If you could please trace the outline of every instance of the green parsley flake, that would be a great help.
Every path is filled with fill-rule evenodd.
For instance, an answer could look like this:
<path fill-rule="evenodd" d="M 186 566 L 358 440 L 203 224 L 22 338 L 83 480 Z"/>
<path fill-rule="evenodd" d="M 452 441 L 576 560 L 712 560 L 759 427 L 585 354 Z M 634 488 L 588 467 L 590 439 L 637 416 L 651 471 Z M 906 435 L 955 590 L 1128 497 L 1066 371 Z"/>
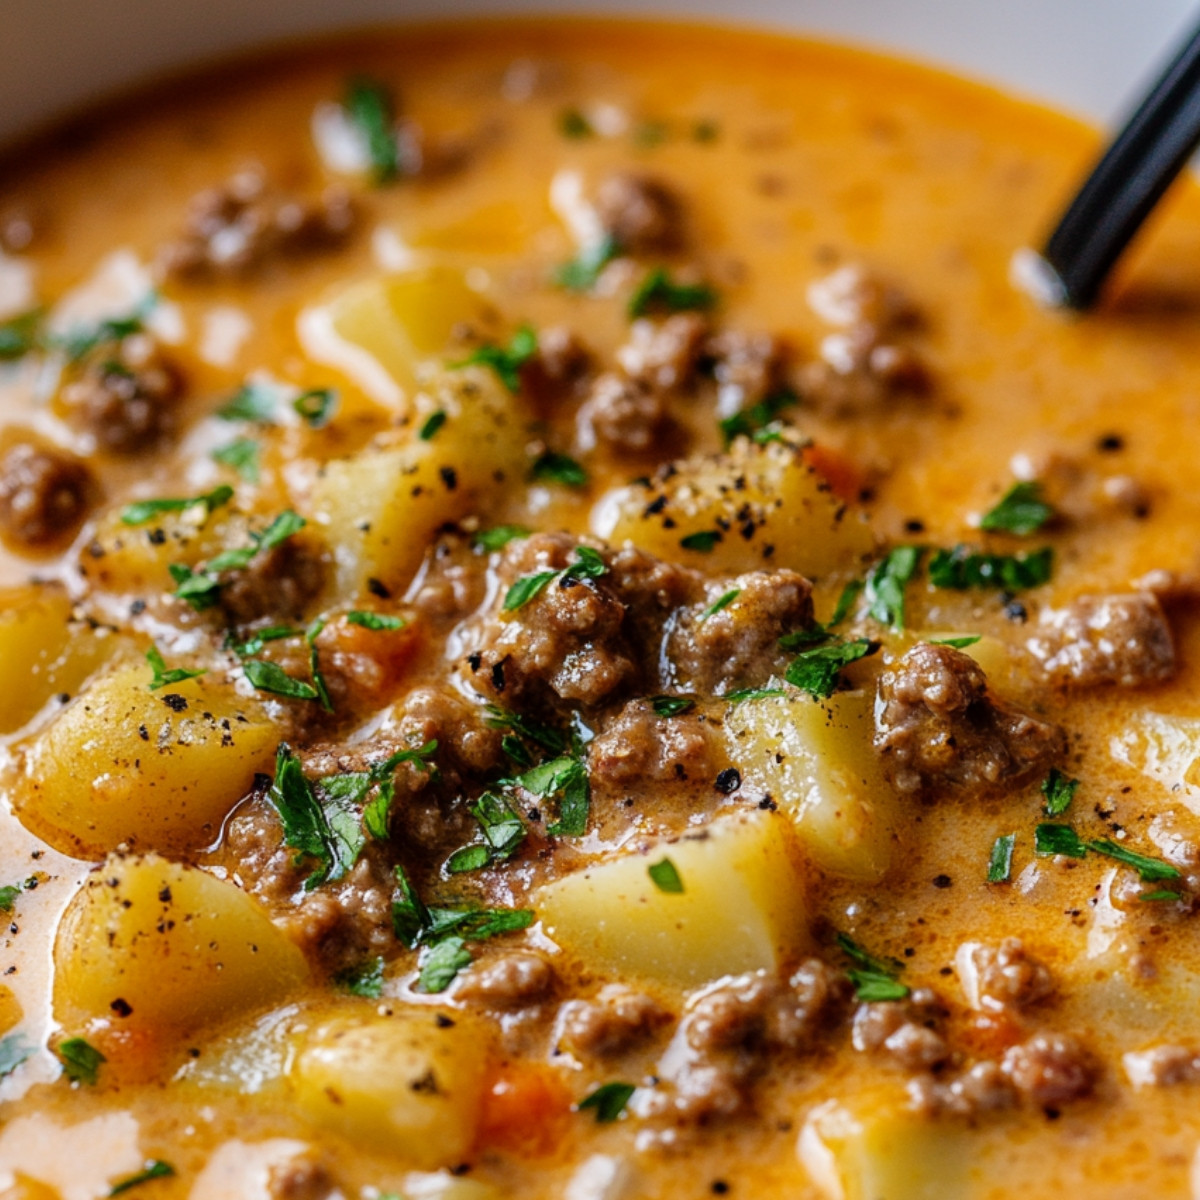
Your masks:
<path fill-rule="evenodd" d="M 855 989 L 856 997 L 863 1002 L 871 1002 L 904 999 L 909 993 L 910 989 L 895 977 L 904 969 L 904 964 L 894 960 L 884 960 L 871 955 L 845 934 L 838 933 L 836 939 L 840 948 L 857 966 L 847 970 L 847 974 Z"/>
<path fill-rule="evenodd" d="M 1042 483 L 1035 481 L 1024 481 L 1013 484 L 996 505 L 980 519 L 980 529 L 991 532 L 1005 532 L 1023 536 L 1036 532 L 1054 518 L 1055 510 L 1044 501 Z"/>
<path fill-rule="evenodd" d="M 384 976 L 384 961 L 382 957 L 376 957 L 356 966 L 339 972 L 333 976 L 333 984 L 341 990 L 368 999 L 379 999 L 382 995 Z"/>
<path fill-rule="evenodd" d="M 293 400 L 292 405 L 294 411 L 313 429 L 319 429 L 327 425 L 336 411 L 338 403 L 338 395 L 335 390 L 328 388 L 314 388 L 303 392 Z"/>
<path fill-rule="evenodd" d="M 486 344 L 479 347 L 463 360 L 450 365 L 456 369 L 474 365 L 479 365 L 491 368 L 510 392 L 517 393 L 521 387 L 520 370 L 536 353 L 538 344 L 536 333 L 531 326 L 525 325 L 517 330 L 507 347 Z"/>
<path fill-rule="evenodd" d="M 705 609 L 702 615 L 702 619 L 710 617 L 722 611 L 734 602 L 740 596 L 742 588 L 735 588 L 727 591 L 711 605 Z"/>
<path fill-rule="evenodd" d="M 1057 823 L 1039 823 L 1035 830 L 1035 852 L 1042 856 L 1060 855 L 1075 858 L 1085 858 L 1087 853 L 1087 847 L 1071 827 Z"/>
<path fill-rule="evenodd" d="M 684 885 L 676 867 L 669 858 L 665 857 L 658 862 L 648 866 L 647 871 L 651 880 L 659 891 L 670 894 L 682 894 L 684 890 Z"/>
<path fill-rule="evenodd" d="M 923 553 L 919 546 L 900 546 L 895 548 L 873 568 L 865 583 L 864 595 L 868 605 L 868 615 L 880 623 L 898 631 L 905 628 L 905 589 L 915 574 Z"/>
<path fill-rule="evenodd" d="M 936 638 L 930 639 L 930 643 L 936 645 L 944 645 L 956 649 L 965 649 L 978 643 L 983 635 L 965 635 L 943 638 Z"/>
<path fill-rule="evenodd" d="M 561 571 L 542 571 L 518 578 L 507 590 L 502 607 L 504 611 L 515 611 L 534 599 L 554 580 L 565 581 L 569 579 L 599 578 L 606 574 L 608 569 L 599 553 L 591 547 L 581 545 L 574 548 L 574 561 Z"/>
<path fill-rule="evenodd" d="M 636 1089 L 636 1085 L 622 1082 L 611 1082 L 598 1087 L 576 1106 L 576 1110 L 581 1112 L 590 1110 L 594 1112 L 596 1123 L 613 1123 L 621 1117 Z"/>
<path fill-rule="evenodd" d="M 726 448 L 740 435 L 761 441 L 765 439 L 759 436 L 765 432 L 778 433 L 776 426 L 782 412 L 799 404 L 799 397 L 790 389 L 782 389 L 767 396 L 761 401 L 720 421 L 719 426 Z"/>
<path fill-rule="evenodd" d="M 394 181 L 401 173 L 401 160 L 396 134 L 393 102 L 389 90 L 381 83 L 365 76 L 357 76 L 349 80 L 342 106 L 363 137 L 368 151 L 374 181 L 378 184 Z"/>
<path fill-rule="evenodd" d="M 576 258 L 560 266 L 554 273 L 554 282 L 568 291 L 589 292 L 596 284 L 605 267 L 622 255 L 622 248 L 614 236 L 607 234 L 595 242 L 581 249 Z"/>
<path fill-rule="evenodd" d="M 487 725 L 492 728 L 501 729 L 508 729 L 541 747 L 553 755 L 558 756 L 564 753 L 569 743 L 567 737 L 557 729 L 533 718 L 504 710 L 495 705 L 488 704 L 485 709 Z"/>
<path fill-rule="evenodd" d="M 57 1054 L 62 1064 L 64 1073 L 70 1081 L 92 1085 L 96 1084 L 100 1066 L 108 1060 L 104 1055 L 82 1038 L 74 1037 L 65 1040 L 58 1045 Z"/>
<path fill-rule="evenodd" d="M 547 827 L 547 833 L 556 836 L 582 836 L 586 831 L 590 805 L 590 785 L 586 768 L 581 760 L 567 756 L 562 756 L 518 776 L 514 783 L 539 798 L 559 795 L 559 820 Z"/>
<path fill-rule="evenodd" d="M 1146 882 L 1155 882 L 1182 877 L 1180 870 L 1174 866 L 1161 860 L 1136 853 L 1109 839 L 1101 839 L 1087 843 L 1088 848 L 1096 852 L 1114 859 L 1137 870 L 1140 879 Z"/>
<path fill-rule="evenodd" d="M 143 330 L 145 317 L 158 302 L 157 294 L 150 292 L 135 312 L 123 317 L 105 319 L 92 326 L 81 326 L 63 335 L 47 339 L 47 344 L 54 348 L 61 349 L 72 363 L 80 361 L 97 348 L 119 342 Z M 117 373 L 122 373 L 124 369 L 119 367 Z"/>
<path fill-rule="evenodd" d="M 18 359 L 38 348 L 41 344 L 41 333 L 42 313 L 36 310 L 10 318 L 0 323 L 0 361 L 10 361 Z"/>
<path fill-rule="evenodd" d="M 835 628 L 847 618 L 866 585 L 860 580 L 851 580 L 843 588 L 828 624 L 828 628 Z"/>
<path fill-rule="evenodd" d="M 444 992 L 457 975 L 473 961 L 471 953 L 465 947 L 464 939 L 453 935 L 422 951 L 419 963 L 418 991 L 431 994 Z"/>
<path fill-rule="evenodd" d="M 530 478 L 534 481 L 542 481 L 554 483 L 573 488 L 581 488 L 587 485 L 588 477 L 586 469 L 576 460 L 568 455 L 548 450 L 538 456 L 531 465 Z"/>
<path fill-rule="evenodd" d="M 277 397 L 275 389 L 260 383 L 249 382 L 243 385 L 227 403 L 216 410 L 216 417 L 226 421 L 241 421 L 260 424 L 268 424 L 273 421 L 277 403 Z"/>
<path fill-rule="evenodd" d="M 175 1168 L 170 1164 L 162 1160 L 148 1160 L 141 1171 L 118 1182 L 111 1187 L 108 1196 L 113 1197 L 118 1196 L 155 1179 L 176 1176 Z"/>
<path fill-rule="evenodd" d="M 36 1048 L 23 1034 L 15 1033 L 7 1036 L 0 1040 L 0 1080 L 13 1073 L 18 1067 L 35 1053 Z"/>
<path fill-rule="evenodd" d="M 289 699 L 306 700 L 319 700 L 320 696 L 318 689 L 310 683 L 293 678 L 275 663 L 265 660 L 249 659 L 244 662 L 245 677 L 256 689 Z"/>
<path fill-rule="evenodd" d="M 18 885 L 5 885 L 0 888 L 0 911 L 7 912 L 11 912 L 17 898 L 23 889 Z"/>
<path fill-rule="evenodd" d="M 1138 899 L 1144 902 L 1164 902 L 1179 901 L 1182 895 L 1177 891 L 1166 889 L 1163 889 L 1139 894 Z"/>
<path fill-rule="evenodd" d="M 467 873 L 482 869 L 490 865 L 493 860 L 490 848 L 481 843 L 456 849 L 449 857 L 446 862 L 446 871 L 451 874 Z"/>
<path fill-rule="evenodd" d="M 997 837 L 993 845 L 989 861 L 987 876 L 988 883 L 1004 883 L 1010 881 L 1013 855 L 1016 837 L 1014 833 Z"/>
<path fill-rule="evenodd" d="M 203 506 L 205 518 L 209 516 L 217 509 L 228 503 L 234 495 L 233 489 L 227 485 L 221 485 L 209 493 L 187 498 L 162 498 L 139 501 L 127 506 L 121 511 L 120 518 L 123 524 L 134 526 L 146 524 L 165 514 L 185 511 Z"/>
<path fill-rule="evenodd" d="M 245 641 L 240 643 L 228 636 L 224 648 L 231 650 L 238 656 L 243 658 L 259 654 L 267 643 L 277 640 L 281 640 L 302 635 L 302 631 L 288 626 L 274 626 L 258 631 Z"/>
<path fill-rule="evenodd" d="M 418 438 L 423 441 L 431 441 L 447 420 L 447 413 L 443 410 L 436 410 L 425 420 L 418 431 Z"/>
<path fill-rule="evenodd" d="M 1045 799 L 1045 811 L 1048 816 L 1061 816 L 1069 807 L 1080 784 L 1079 780 L 1068 778 L 1056 769 L 1052 769 L 1041 784 L 1041 791 Z"/>
<path fill-rule="evenodd" d="M 211 456 L 214 461 L 235 471 L 240 478 L 250 483 L 258 483 L 260 479 L 260 458 L 261 448 L 259 442 L 253 438 L 243 437 L 212 451 Z"/>
<path fill-rule="evenodd" d="M 168 670 L 161 653 L 153 643 L 144 656 L 152 669 L 153 675 L 149 687 L 150 692 L 160 688 L 203 676 L 207 673 L 205 669 L 197 669 L 177 668 Z"/>
<path fill-rule="evenodd" d="M 961 545 L 951 550 L 937 550 L 929 562 L 929 577 L 935 587 L 947 589 L 996 588 L 1014 592 L 1039 586 L 1048 582 L 1053 571 L 1054 551 L 1050 547 L 1014 556 L 979 553 Z"/>
<path fill-rule="evenodd" d="M 629 301 L 628 313 L 631 318 L 638 318 L 654 313 L 676 313 L 684 311 L 705 311 L 714 307 L 717 300 L 716 292 L 706 284 L 679 284 L 672 282 L 665 268 L 657 268 L 648 274 Z"/>
<path fill-rule="evenodd" d="M 820 699 L 828 698 L 837 689 L 841 669 L 853 662 L 878 652 L 879 644 L 864 638 L 817 646 L 803 651 L 794 659 L 785 672 L 785 679 L 794 686 Z"/>
<path fill-rule="evenodd" d="M 576 140 L 586 139 L 595 135 L 595 129 L 580 110 L 576 108 L 569 108 L 560 112 L 558 120 L 558 128 L 561 135 L 569 139 Z"/>
<path fill-rule="evenodd" d="M 473 535 L 471 543 L 474 548 L 481 549 L 490 553 L 499 551 L 511 541 L 528 537 L 531 532 L 527 527 L 516 525 L 502 525 L 486 530 L 482 530 Z"/>
<path fill-rule="evenodd" d="M 402 617 L 358 610 L 353 610 L 346 614 L 346 623 L 374 631 L 397 631 L 406 628 L 406 622 Z"/>
<path fill-rule="evenodd" d="M 685 549 L 701 553 L 710 553 L 723 538 L 723 534 L 718 530 L 707 530 L 692 533 L 680 539 L 680 546 Z"/>
<path fill-rule="evenodd" d="M 660 717 L 667 718 L 683 714 L 695 707 L 695 700 L 689 697 L 661 695 L 650 698 L 649 702 L 654 713 Z"/>

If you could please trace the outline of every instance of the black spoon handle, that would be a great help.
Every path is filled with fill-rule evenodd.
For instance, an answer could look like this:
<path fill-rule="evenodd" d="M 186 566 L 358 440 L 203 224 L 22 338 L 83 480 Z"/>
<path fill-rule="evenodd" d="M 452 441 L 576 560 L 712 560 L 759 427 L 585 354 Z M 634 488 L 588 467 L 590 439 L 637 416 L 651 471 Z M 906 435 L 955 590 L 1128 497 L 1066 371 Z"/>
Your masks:
<path fill-rule="evenodd" d="M 1111 268 L 1200 142 L 1200 26 L 1193 33 L 1100 160 L 1047 241 L 1041 256 L 1057 275 L 1063 303 L 1080 311 L 1093 305 Z"/>

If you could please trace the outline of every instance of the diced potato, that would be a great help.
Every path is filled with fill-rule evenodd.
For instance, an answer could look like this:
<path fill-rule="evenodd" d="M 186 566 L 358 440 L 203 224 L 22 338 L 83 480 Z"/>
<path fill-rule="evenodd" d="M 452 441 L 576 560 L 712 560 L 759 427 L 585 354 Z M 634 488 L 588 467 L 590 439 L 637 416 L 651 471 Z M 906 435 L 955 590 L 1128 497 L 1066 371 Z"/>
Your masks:
<path fill-rule="evenodd" d="M 10 988 L 0 983 L 0 1038 L 13 1030 L 19 1023 L 24 1015 L 22 1007 L 16 996 Z"/>
<path fill-rule="evenodd" d="M 790 822 L 779 814 L 764 811 L 722 820 L 681 838 L 598 864 L 542 887 L 533 904 L 549 935 L 591 967 L 690 988 L 725 975 L 775 968 L 804 948 L 808 935 L 807 886 Z M 647 869 L 666 858 L 674 865 L 684 888 L 680 894 L 659 889 Z"/>
<path fill-rule="evenodd" d="M 72 693 L 95 671 L 119 644 L 114 636 L 70 623 L 71 604 L 63 590 L 49 587 L 32 587 L 0 592 L 0 733 L 11 733 L 29 722 L 55 694 Z"/>
<path fill-rule="evenodd" d="M 113 855 L 87 879 L 62 916 L 55 942 L 54 1009 L 66 1031 L 82 1029 L 92 1019 L 116 1020 L 122 1030 L 182 1036 L 204 1026 L 276 1002 L 307 983 L 309 972 L 301 951 L 271 921 L 260 905 L 233 883 L 153 855 L 130 857 Z"/>
<path fill-rule="evenodd" d="M 874 550 L 869 528 L 834 496 L 822 476 L 806 461 L 802 446 L 781 440 L 760 445 L 741 439 L 725 454 L 677 462 L 664 479 L 634 484 L 610 494 L 597 507 L 593 524 L 595 533 L 619 544 L 627 540 L 658 557 L 726 574 L 765 568 L 788 567 L 816 580 L 834 571 L 854 569 Z M 683 545 L 691 537 L 699 540 L 698 549 Z"/>
<path fill-rule="evenodd" d="M 794 822 L 804 848 L 821 867 L 848 877 L 870 881 L 882 877 L 891 862 L 898 826 L 895 796 L 880 768 L 872 746 L 874 697 L 868 691 L 840 692 L 821 702 L 801 693 L 746 701 L 729 709 L 724 724 L 730 758 L 742 774 L 743 786 L 769 794 Z"/>
<path fill-rule="evenodd" d="M 393 1154 L 422 1169 L 453 1166 L 466 1158 L 475 1137 L 489 1062 L 488 1049 L 467 1019 L 457 1015 L 453 1026 L 445 1027 L 435 1013 L 408 1010 L 388 1017 L 341 1014 L 314 1028 L 296 1057 L 289 1077 L 299 1108 L 315 1123 L 346 1136 L 355 1146 Z"/>
<path fill-rule="evenodd" d="M 443 263 L 357 283 L 299 315 L 298 328 L 306 353 L 314 361 L 341 370 L 373 401 L 395 409 L 406 408 L 424 370 L 435 362 L 454 357 L 454 328 L 464 322 L 477 330 L 493 330 L 499 325 L 497 315 L 478 292 L 468 285 L 464 271 Z"/>
<path fill-rule="evenodd" d="M 57 848 L 80 857 L 97 857 L 124 842 L 141 849 L 178 850 L 212 843 L 226 814 L 251 788 L 255 772 L 269 770 L 279 738 L 277 731 L 258 701 L 238 696 L 230 685 L 213 674 L 150 692 L 151 671 L 144 663 L 119 662 L 94 679 L 27 747 L 22 775 L 15 788 L 14 803 L 19 819 Z"/>
<path fill-rule="evenodd" d="M 1162 786 L 1172 799 L 1186 806 L 1191 812 L 1200 815 L 1200 719 L 1142 710 L 1129 716 L 1110 740 L 1109 749 L 1113 758 L 1139 771 Z"/>
<path fill-rule="evenodd" d="M 334 547 L 342 590 L 352 594 L 362 591 L 368 579 L 377 578 L 393 590 L 403 590 L 420 564 L 426 546 L 439 526 L 488 509 L 507 481 L 521 478 L 527 468 L 524 418 L 516 398 L 508 394 L 489 372 L 473 369 L 447 372 L 432 380 L 418 407 L 446 413 L 446 421 L 430 440 L 415 438 L 388 449 L 370 449 L 350 458 L 328 463 L 313 493 L 313 508 L 317 520 L 326 526 L 329 543 Z"/>
<path fill-rule="evenodd" d="M 968 1200 L 972 1195 L 968 1129 L 937 1122 L 904 1109 L 904 1096 L 890 1093 L 885 1096 L 868 1096 L 856 1100 L 851 1108 L 833 1100 L 816 1107 L 804 1125 L 798 1143 L 799 1159 L 822 1196 L 830 1200 Z"/>

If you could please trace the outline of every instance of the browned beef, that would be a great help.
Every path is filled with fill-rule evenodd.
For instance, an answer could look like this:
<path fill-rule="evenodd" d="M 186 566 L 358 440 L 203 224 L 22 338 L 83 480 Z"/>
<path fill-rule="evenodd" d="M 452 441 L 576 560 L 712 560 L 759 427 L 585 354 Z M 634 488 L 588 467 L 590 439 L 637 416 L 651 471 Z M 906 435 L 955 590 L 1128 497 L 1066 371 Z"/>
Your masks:
<path fill-rule="evenodd" d="M 996 945 L 977 945 L 971 951 L 971 966 L 976 975 L 976 985 L 980 1006 L 995 1011 L 1026 1008 L 1049 996 L 1054 991 L 1054 980 L 1048 969 L 1025 949 L 1019 938 L 1008 938 Z"/>
<path fill-rule="evenodd" d="M 908 1072 L 923 1071 L 945 1061 L 949 1054 L 946 1042 L 933 1026 L 940 1014 L 931 996 L 919 992 L 902 1001 L 883 1001 L 860 1004 L 854 1016 L 852 1038 L 856 1050 L 874 1055 L 884 1055 Z"/>
<path fill-rule="evenodd" d="M 983 671 L 967 654 L 945 645 L 921 642 L 881 675 L 878 687 L 875 745 L 882 758 L 885 771 L 900 792 L 913 793 L 922 791 L 976 794 L 1019 783 L 1042 770 L 1062 755 L 1065 743 L 1061 730 L 1007 704 L 989 692 Z"/>
<path fill-rule="evenodd" d="M 606 233 L 613 237 L 622 251 L 632 254 L 652 254 L 675 251 L 682 245 L 683 207 L 674 190 L 662 181 L 650 176 L 628 172 L 618 172 L 605 177 L 598 186 L 595 199 L 597 213 Z"/>
<path fill-rule="evenodd" d="M 1041 1107 L 1053 1108 L 1084 1097 L 1092 1092 L 1099 1073 L 1095 1058 L 1079 1038 L 1069 1034 L 1040 1033 L 1021 1044 L 1010 1048 L 1004 1055 L 1002 1067 L 1022 1095 Z"/>
<path fill-rule="evenodd" d="M 490 1009 L 506 1012 L 538 1006 L 552 995 L 557 982 L 554 968 L 542 956 L 526 951 L 506 951 L 471 969 L 460 976 L 454 989 L 454 998 Z"/>
<path fill-rule="evenodd" d="M 648 700 L 629 702 L 589 747 L 588 767 L 593 786 L 600 789 L 623 790 L 636 785 L 662 784 L 680 780 L 711 778 L 716 772 L 714 751 L 706 723 L 695 714 L 687 713 L 666 717 L 657 716 Z"/>
<path fill-rule="evenodd" d="M 0 531 L 17 546 L 33 549 L 59 542 L 77 528 L 86 514 L 90 499 L 95 490 L 91 474 L 84 463 L 65 451 L 28 441 L 19 441 L 9 447 L 0 458 Z"/>
<path fill-rule="evenodd" d="M 219 600 L 221 611 L 230 623 L 243 626 L 266 617 L 274 623 L 301 621 L 305 616 L 310 604 L 320 593 L 326 582 L 329 565 L 328 556 L 319 545 L 302 537 L 292 537 L 253 558 L 246 568 L 228 573 L 223 577 Z"/>
<path fill-rule="evenodd" d="M 910 1103 L 916 1111 L 933 1116 L 947 1114 L 974 1120 L 986 1113 L 1001 1111 L 1015 1106 L 1020 1101 L 1017 1089 L 998 1063 L 985 1059 L 954 1078 L 921 1073 L 908 1081 L 907 1087 Z"/>
<path fill-rule="evenodd" d="M 1194 1083 L 1200 1080 L 1200 1053 L 1193 1047 L 1170 1044 L 1165 1044 L 1142 1051 L 1126 1054 L 1124 1058 L 1126 1074 L 1135 1086 L 1144 1087 L 1149 1086 L 1160 1087 Z"/>
<path fill-rule="evenodd" d="M 671 1020 L 671 1015 L 652 998 L 621 984 L 610 984 L 604 986 L 593 1000 L 572 1000 L 562 1006 L 558 1012 L 556 1045 L 584 1061 L 618 1056 L 649 1039 Z"/>
<path fill-rule="evenodd" d="M 1137 686 L 1171 679 L 1177 666 L 1169 622 L 1156 595 L 1145 591 L 1128 594 L 1081 598 L 1061 609 L 1044 611 L 1036 634 L 1027 645 L 1053 681 L 1073 688 L 1109 684 Z"/>
<path fill-rule="evenodd" d="M 597 377 L 577 415 L 578 442 L 585 451 L 600 443 L 615 451 L 640 454 L 653 448 L 667 421 L 667 410 L 661 394 L 646 383 L 610 371 Z"/>
<path fill-rule="evenodd" d="M 657 391 L 668 392 L 681 390 L 693 382 L 708 332 L 707 319 L 695 313 L 677 313 L 658 323 L 647 319 L 635 321 L 631 327 L 629 340 L 616 351 L 617 362 L 628 377 Z"/>
<path fill-rule="evenodd" d="M 703 357 L 711 363 L 719 394 L 718 409 L 724 413 L 733 412 L 750 405 L 779 390 L 784 384 L 784 350 L 779 340 L 770 334 L 726 330 L 708 338 L 703 349 Z"/>

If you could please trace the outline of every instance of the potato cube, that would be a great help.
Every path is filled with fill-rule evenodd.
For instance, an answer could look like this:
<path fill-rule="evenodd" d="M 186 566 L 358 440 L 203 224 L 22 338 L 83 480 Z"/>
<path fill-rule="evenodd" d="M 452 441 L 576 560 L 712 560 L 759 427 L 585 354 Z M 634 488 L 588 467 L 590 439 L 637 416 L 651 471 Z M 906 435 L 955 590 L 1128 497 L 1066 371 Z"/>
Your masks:
<path fill-rule="evenodd" d="M 370 578 L 379 579 L 393 591 L 402 591 L 417 570 L 429 541 L 440 526 L 471 514 L 487 512 L 507 481 L 522 478 L 527 468 L 524 418 L 516 399 L 505 392 L 489 372 L 473 369 L 439 375 L 420 398 L 421 407 L 446 413 L 446 421 L 429 441 L 414 436 L 395 447 L 369 449 L 352 457 L 327 463 L 315 488 L 312 502 L 316 520 L 324 526 L 337 560 L 339 581 L 344 592 L 360 593 Z"/>
<path fill-rule="evenodd" d="M 968 1129 L 940 1123 L 907 1110 L 902 1094 L 859 1098 L 851 1108 L 833 1100 L 822 1104 L 810 1114 L 799 1137 L 798 1154 L 814 1185 L 826 1200 L 968 1200 L 972 1194 Z"/>
<path fill-rule="evenodd" d="M 807 886 L 790 821 L 776 813 L 757 811 L 743 817 L 722 819 L 680 838 L 599 863 L 542 887 L 533 904 L 549 935 L 592 968 L 690 988 L 726 975 L 777 967 L 800 952 L 807 942 Z M 649 868 L 668 858 L 681 880 L 682 892 L 665 891 L 651 879 Z"/>
<path fill-rule="evenodd" d="M 423 1170 L 456 1165 L 466 1158 L 474 1140 L 482 1103 L 489 1052 L 466 1018 L 456 1015 L 453 1027 L 444 1027 L 434 1012 L 405 1011 L 388 1017 L 341 1014 L 314 1028 L 296 1057 L 289 1078 L 299 1108 L 315 1123 L 346 1136 L 355 1146 L 395 1155 Z"/>
<path fill-rule="evenodd" d="M 273 924 L 260 904 L 231 882 L 153 855 L 134 857 L 113 855 L 89 876 L 61 918 L 55 944 L 54 1006 L 56 1017 L 68 1031 L 80 1030 L 94 1019 L 116 1020 L 122 1030 L 182 1036 L 197 1029 L 282 999 L 308 981 L 308 969 L 300 949 Z"/>
<path fill-rule="evenodd" d="M 889 867 L 897 834 L 896 798 L 880 769 L 873 747 L 873 695 L 864 691 L 837 693 L 822 702 L 800 693 L 747 701 L 731 708 L 724 721 L 730 759 L 738 766 L 745 786 L 769 794 L 794 822 L 804 849 L 819 866 L 836 873 L 868 881 L 880 878 Z"/>
<path fill-rule="evenodd" d="M 597 506 L 593 532 L 618 544 L 628 541 L 667 561 L 700 566 L 717 573 L 735 573 L 764 568 L 788 567 L 816 580 L 836 571 L 856 569 L 874 548 L 869 528 L 834 496 L 824 478 L 807 462 L 801 444 L 781 441 L 759 445 L 741 438 L 726 454 L 674 463 L 670 472 L 651 482 L 636 483 L 613 492 Z"/>
<path fill-rule="evenodd" d="M 124 661 L 99 674 L 26 748 L 22 773 L 14 789 L 14 806 L 21 821 L 58 849 L 82 857 L 99 857 L 123 842 L 147 850 L 194 849 L 212 843 L 228 811 L 250 790 L 256 772 L 269 770 L 280 736 L 258 700 L 241 697 L 215 674 L 150 691 L 151 670 L 143 663 Z"/>

